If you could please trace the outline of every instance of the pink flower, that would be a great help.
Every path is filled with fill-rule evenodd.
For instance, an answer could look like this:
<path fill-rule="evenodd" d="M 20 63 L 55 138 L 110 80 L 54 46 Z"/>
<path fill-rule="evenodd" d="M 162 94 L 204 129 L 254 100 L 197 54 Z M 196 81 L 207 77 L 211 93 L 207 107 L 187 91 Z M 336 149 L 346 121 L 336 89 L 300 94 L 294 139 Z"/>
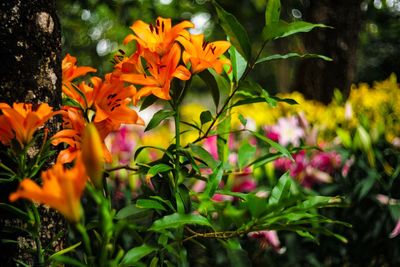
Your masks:
<path fill-rule="evenodd" d="M 213 157 L 213 158 L 217 160 L 218 158 L 217 141 L 217 136 L 211 136 L 206 138 L 203 144 L 204 149 L 206 149 Z"/>
<path fill-rule="evenodd" d="M 256 181 L 248 176 L 244 176 L 246 177 L 235 177 L 234 185 L 232 189 L 233 192 L 240 192 L 247 193 L 252 191 L 256 189 L 257 185 Z"/>
<path fill-rule="evenodd" d="M 391 233 L 389 237 L 392 238 L 393 238 L 399 235 L 400 233 L 400 220 L 398 220 L 395 227 Z"/>
<path fill-rule="evenodd" d="M 112 154 L 117 156 L 121 164 L 126 164 L 130 161 L 133 156 L 133 151 L 136 146 L 136 143 L 133 138 L 130 138 L 129 134 L 129 130 L 127 126 L 122 126 L 119 131 L 120 132 L 115 133 L 114 138 L 111 149 Z"/>
<path fill-rule="evenodd" d="M 269 231 L 266 230 L 262 231 L 252 232 L 248 233 L 249 238 L 258 239 L 259 243 L 261 249 L 266 249 L 270 246 L 276 253 L 280 254 L 284 253 L 286 249 L 281 247 L 281 245 L 276 231 L 272 230 Z"/>
<path fill-rule="evenodd" d="M 279 133 L 279 143 L 284 146 L 291 144 L 294 146 L 299 146 L 300 144 L 300 139 L 304 137 L 304 129 L 299 126 L 299 122 L 297 117 L 293 116 L 289 116 L 291 117 L 286 117 L 280 118 L 275 126 L 273 126 L 273 132 Z"/>

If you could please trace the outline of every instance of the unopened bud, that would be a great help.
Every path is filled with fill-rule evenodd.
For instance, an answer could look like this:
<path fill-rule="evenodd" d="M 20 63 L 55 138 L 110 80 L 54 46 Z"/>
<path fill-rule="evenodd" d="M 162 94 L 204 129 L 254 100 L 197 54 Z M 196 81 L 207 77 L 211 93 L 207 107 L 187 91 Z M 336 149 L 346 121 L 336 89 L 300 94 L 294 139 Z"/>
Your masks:
<path fill-rule="evenodd" d="M 89 176 L 91 180 L 97 188 L 102 188 L 102 180 L 104 164 L 104 160 L 103 145 L 99 134 L 94 124 L 90 123 L 85 128 L 83 136 L 81 148 L 82 152 L 82 159 L 86 169 L 86 171 Z"/>

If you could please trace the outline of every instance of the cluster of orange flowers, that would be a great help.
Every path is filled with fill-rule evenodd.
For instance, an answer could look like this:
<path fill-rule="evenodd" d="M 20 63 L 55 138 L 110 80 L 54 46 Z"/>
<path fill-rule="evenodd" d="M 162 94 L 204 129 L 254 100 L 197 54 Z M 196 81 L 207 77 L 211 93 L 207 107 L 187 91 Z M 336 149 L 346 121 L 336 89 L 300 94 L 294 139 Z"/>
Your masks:
<path fill-rule="evenodd" d="M 221 74 L 224 64 L 231 64 L 223 55 L 231 45 L 228 41 L 205 42 L 203 35 L 191 35 L 187 29 L 194 27 L 191 22 L 185 21 L 172 27 L 171 19 L 157 18 L 155 25 L 137 21 L 130 27 L 134 33 L 125 37 L 124 44 L 136 40 L 136 52 L 130 56 L 120 55 L 115 57 L 116 64 L 113 72 L 106 75 L 104 79 L 92 77 L 89 83 L 85 81 L 75 84 L 73 80 L 96 70 L 90 67 L 76 66 L 76 59 L 68 54 L 62 62 L 63 85 L 62 90 L 67 104 L 55 113 L 48 104 L 42 103 L 34 110 L 31 104 L 15 103 L 12 107 L 4 103 L 0 103 L 0 142 L 8 146 L 14 137 L 22 148 L 31 142 L 35 131 L 42 126 L 54 115 L 61 114 L 64 128 L 51 138 L 51 143 L 56 146 L 63 143 L 68 146 L 59 153 L 56 164 L 49 170 L 42 172 L 42 188 L 30 179 L 24 179 L 16 192 L 10 195 L 10 201 L 15 201 L 20 198 L 24 198 L 48 205 L 58 210 L 68 219 L 73 222 L 79 221 L 81 214 L 80 201 L 88 176 L 97 187 L 103 163 L 111 161 L 111 155 L 104 143 L 104 139 L 110 132 L 118 130 L 121 124 L 145 124 L 134 110 L 129 107 L 130 103 L 136 104 L 142 97 L 152 94 L 164 100 L 171 100 L 170 89 L 172 79 L 189 80 L 193 74 L 198 73 L 208 68 L 212 68 Z M 73 168 L 67 169 L 63 164 L 75 161 Z"/>

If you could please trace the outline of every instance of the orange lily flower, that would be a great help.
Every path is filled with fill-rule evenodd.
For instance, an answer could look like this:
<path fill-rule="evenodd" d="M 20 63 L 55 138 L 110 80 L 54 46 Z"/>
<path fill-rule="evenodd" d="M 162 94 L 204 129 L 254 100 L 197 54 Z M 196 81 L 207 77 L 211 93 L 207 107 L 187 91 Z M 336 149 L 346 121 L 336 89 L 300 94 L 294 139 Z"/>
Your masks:
<path fill-rule="evenodd" d="M 3 122 L 4 120 L 4 116 L 10 126 L 10 127 L 14 132 L 16 137 L 22 148 L 32 140 L 35 131 L 54 115 L 59 112 L 53 112 L 51 107 L 46 103 L 40 104 L 36 111 L 32 110 L 32 104 L 18 103 L 14 103 L 12 107 L 5 103 L 0 103 L 0 109 L 3 113 Z"/>
<path fill-rule="evenodd" d="M 85 127 L 86 123 L 82 113 L 79 109 L 67 107 L 64 107 L 64 110 L 62 111 L 63 117 L 63 128 L 65 129 L 58 132 L 52 136 L 51 141 L 52 145 L 56 146 L 62 143 L 68 144 L 68 147 L 60 152 L 57 158 L 57 162 L 64 163 L 70 163 L 80 155 L 81 149 L 82 137 Z M 101 139 L 104 140 L 109 133 L 118 129 L 120 125 L 112 124 L 112 121 L 104 121 L 98 124 L 95 124 L 98 129 Z M 101 144 L 103 151 L 104 158 L 106 162 L 111 162 L 112 158 L 111 154 L 107 148 L 103 140 Z"/>
<path fill-rule="evenodd" d="M 83 109 L 87 109 L 91 107 L 93 104 L 94 93 L 94 89 L 102 84 L 102 80 L 97 77 L 93 77 L 90 79 L 92 86 L 90 86 L 85 82 L 84 81 L 74 88 L 73 89 L 74 85 L 71 83 L 67 85 L 65 83 L 62 89 L 63 93 L 68 97 L 76 101 Z"/>
<path fill-rule="evenodd" d="M 1 141 L 4 145 L 8 145 L 10 142 L 14 137 L 15 136 L 5 115 L 0 115 L 0 143 Z"/>
<path fill-rule="evenodd" d="M 136 88 L 133 86 L 124 87 L 124 82 L 114 79 L 112 79 L 111 74 L 108 74 L 105 81 L 94 88 L 94 103 L 96 114 L 93 120 L 94 123 L 98 123 L 105 120 L 109 119 L 114 122 L 118 124 L 124 123 L 129 124 L 139 124 L 143 125 L 144 123 L 142 119 L 138 115 L 135 111 L 127 106 L 131 102 L 130 98 L 136 94 Z"/>
<path fill-rule="evenodd" d="M 144 57 L 147 61 L 148 65 L 147 67 L 149 75 L 144 71 L 140 73 L 126 73 L 120 75 L 120 79 L 126 82 L 142 85 L 143 86 L 134 97 L 134 104 L 142 97 L 152 94 L 162 99 L 168 100 L 171 99 L 169 92 L 171 80 L 175 77 L 181 80 L 186 80 L 190 79 L 191 75 L 190 71 L 185 67 L 181 65 L 178 66 L 181 55 L 181 49 L 178 44 L 174 44 L 168 54 L 161 58 L 161 59 L 152 53 L 145 53 Z M 140 61 L 140 57 L 136 60 Z"/>
<path fill-rule="evenodd" d="M 167 53 L 170 49 L 175 41 L 176 38 L 181 35 L 186 36 L 190 36 L 186 29 L 194 27 L 193 23 L 188 21 L 184 21 L 172 27 L 171 23 L 171 19 L 167 19 L 158 17 L 155 25 L 148 24 L 140 20 L 134 22 L 132 26 L 130 27 L 136 35 L 131 34 L 126 37 L 123 43 L 126 44 L 132 41 L 132 40 L 136 40 L 139 45 L 140 46 L 154 53 L 154 52 L 161 56 Z"/>
<path fill-rule="evenodd" d="M 69 169 L 64 168 L 63 164 L 59 163 L 55 164 L 52 168 L 46 171 L 42 172 L 41 176 L 42 182 L 42 188 L 32 180 L 27 178 L 22 181 L 21 182 L 16 192 L 12 193 L 9 198 L 11 202 L 15 201 L 21 198 L 27 199 L 47 205 L 57 210 L 65 216 L 70 221 L 74 223 L 78 222 L 81 218 L 82 212 L 80 200 L 87 180 L 87 176 L 85 172 L 84 166 L 80 159 L 78 159 L 73 168 Z"/>
<path fill-rule="evenodd" d="M 67 54 L 62 61 L 62 77 L 63 83 L 67 83 L 78 77 L 82 76 L 88 73 L 89 72 L 96 72 L 97 70 L 93 68 L 85 66 L 80 67 L 76 66 L 77 59 L 69 54 Z"/>
<path fill-rule="evenodd" d="M 56 146 L 61 143 L 65 143 L 70 146 L 63 150 L 59 153 L 57 158 L 57 162 L 64 163 L 69 163 L 73 161 L 79 155 L 81 148 L 81 136 L 85 127 L 85 123 L 82 112 L 79 110 L 74 108 L 64 107 L 64 110 L 62 111 L 63 127 L 64 129 L 58 132 L 52 136 L 51 141 L 52 145 Z"/>
<path fill-rule="evenodd" d="M 192 73 L 198 73 L 208 68 L 213 68 L 216 72 L 220 74 L 222 72 L 224 64 L 230 64 L 229 60 L 220 58 L 229 48 L 231 44 L 227 41 L 218 41 L 209 43 L 204 41 L 204 37 L 203 33 L 198 35 L 191 35 L 189 40 L 183 37 L 178 37 L 177 40 L 185 49 L 182 56 L 183 62 L 186 64 L 191 63 L 191 69 Z"/>

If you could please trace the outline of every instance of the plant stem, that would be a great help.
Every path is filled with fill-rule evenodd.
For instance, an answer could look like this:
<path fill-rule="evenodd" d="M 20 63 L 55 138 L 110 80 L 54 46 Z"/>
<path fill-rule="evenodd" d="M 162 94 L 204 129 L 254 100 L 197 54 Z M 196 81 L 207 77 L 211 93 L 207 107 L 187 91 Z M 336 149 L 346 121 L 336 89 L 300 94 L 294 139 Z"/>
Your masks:
<path fill-rule="evenodd" d="M 85 248 L 85 250 L 88 255 L 87 255 L 89 259 L 91 259 L 93 254 L 92 253 L 91 247 L 90 244 L 90 240 L 85 227 L 80 223 L 77 223 L 76 226 L 76 228 L 81 235 L 82 237 Z"/>
<path fill-rule="evenodd" d="M 209 133 L 216 123 L 221 115 L 222 115 L 230 102 L 236 93 L 239 88 L 240 81 L 243 81 L 248 75 L 255 66 L 257 61 L 266 45 L 269 41 L 265 41 L 259 51 L 252 63 L 248 64 L 246 69 L 244 73 L 240 79 L 235 85 L 234 89 L 233 90 L 225 101 L 221 109 L 219 110 L 209 126 L 203 135 L 198 137 L 197 139 L 192 142 L 192 143 L 196 143 L 202 140 L 207 137 Z"/>
<path fill-rule="evenodd" d="M 40 230 L 41 224 L 40 215 L 36 206 L 32 203 L 31 205 L 34 216 L 34 230 L 35 228 L 34 238 L 36 246 L 37 256 L 39 266 L 44 266 L 44 256 L 42 252 L 42 247 L 40 237 Z"/>

